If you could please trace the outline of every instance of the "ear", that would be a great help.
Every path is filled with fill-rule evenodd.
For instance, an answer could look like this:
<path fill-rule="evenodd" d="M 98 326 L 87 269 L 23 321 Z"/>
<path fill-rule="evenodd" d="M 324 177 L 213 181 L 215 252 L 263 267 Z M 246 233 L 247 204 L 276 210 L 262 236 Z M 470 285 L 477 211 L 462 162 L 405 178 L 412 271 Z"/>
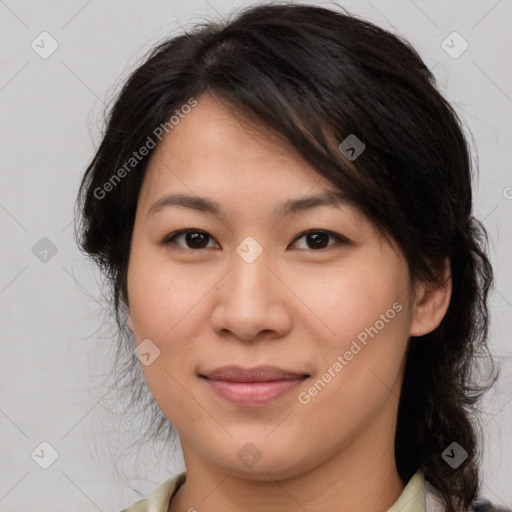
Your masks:
<path fill-rule="evenodd" d="M 133 323 L 132 318 L 129 312 L 128 313 L 127 320 L 127 324 L 130 330 L 133 332 Z"/>
<path fill-rule="evenodd" d="M 410 336 L 422 336 L 431 332 L 439 325 L 447 312 L 450 301 L 452 290 L 452 282 L 450 268 L 450 262 L 448 258 L 444 261 L 443 276 L 443 282 L 439 285 L 435 285 L 431 283 L 419 283 L 416 289 L 416 297 L 413 311 Z"/>

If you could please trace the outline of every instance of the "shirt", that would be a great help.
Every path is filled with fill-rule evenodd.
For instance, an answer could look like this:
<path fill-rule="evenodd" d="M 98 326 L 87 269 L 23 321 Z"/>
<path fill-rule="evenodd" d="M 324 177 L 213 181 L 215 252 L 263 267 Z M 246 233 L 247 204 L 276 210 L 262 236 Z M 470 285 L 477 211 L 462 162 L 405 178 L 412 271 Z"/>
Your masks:
<path fill-rule="evenodd" d="M 411 478 L 396 501 L 386 512 L 446 512 L 443 499 L 440 494 L 429 482 L 425 480 L 423 472 L 420 468 Z M 168 512 L 169 506 L 174 495 L 186 479 L 186 472 L 183 472 L 167 480 L 145 499 L 138 501 L 128 508 L 119 512 Z M 512 509 L 494 505 L 487 500 L 481 498 L 472 502 L 467 512 L 512 512 Z"/>
<path fill-rule="evenodd" d="M 434 489 L 426 486 L 429 484 L 425 481 L 422 470 L 418 470 L 411 478 L 396 501 L 386 512 L 443 512 L 445 508 L 434 508 L 440 504 L 437 498 L 433 495 Z M 120 512 L 167 512 L 172 498 L 179 488 L 186 481 L 186 472 L 183 472 L 168 480 L 161 485 L 151 494 L 145 499 L 138 501 L 128 508 Z M 430 508 L 426 508 L 428 504 Z"/>

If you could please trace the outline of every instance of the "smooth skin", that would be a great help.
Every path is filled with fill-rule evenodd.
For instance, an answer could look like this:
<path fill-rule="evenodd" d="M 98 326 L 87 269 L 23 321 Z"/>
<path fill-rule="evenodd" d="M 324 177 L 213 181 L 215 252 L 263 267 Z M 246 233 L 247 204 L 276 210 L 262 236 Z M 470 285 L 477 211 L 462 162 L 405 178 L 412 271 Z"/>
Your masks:
<path fill-rule="evenodd" d="M 441 322 L 450 301 L 451 281 L 438 288 L 411 281 L 405 257 L 359 210 L 346 204 L 322 206 L 277 217 L 273 210 L 287 200 L 337 189 L 308 165 L 289 143 L 263 126 L 245 123 L 220 101 L 206 94 L 198 99 L 198 105 L 159 143 L 149 163 L 138 201 L 128 271 L 129 324 L 138 344 L 148 338 L 160 349 L 160 356 L 142 368 L 149 387 L 160 408 L 179 433 L 188 477 L 170 504 L 170 512 L 254 511 L 385 512 L 405 488 L 396 468 L 394 449 L 397 410 L 408 338 L 430 332 Z M 298 388 L 263 406 L 248 408 L 235 405 L 214 392 L 199 374 L 229 364 L 251 367 L 266 364 L 311 375 Z M 299 402 L 298 393 L 309 389 L 350 348 L 352 341 L 397 302 L 403 307 L 306 405 Z M 218 215 L 175 205 L 149 211 L 164 196 L 177 193 L 206 197 L 220 205 Z M 249 236 L 264 250 L 251 264 L 235 250 Z M 251 442 L 262 456 L 251 468 L 244 464 L 236 454 Z M 185 228 L 197 233 L 187 240 L 184 234 L 170 240 L 172 234 Z M 321 230 L 316 239 L 303 234 L 305 230 Z"/>

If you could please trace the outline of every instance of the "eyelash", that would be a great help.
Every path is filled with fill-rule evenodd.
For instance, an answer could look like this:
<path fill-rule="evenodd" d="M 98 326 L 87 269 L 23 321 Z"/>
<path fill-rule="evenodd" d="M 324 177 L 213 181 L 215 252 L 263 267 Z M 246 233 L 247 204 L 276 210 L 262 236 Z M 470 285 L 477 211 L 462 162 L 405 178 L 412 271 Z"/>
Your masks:
<path fill-rule="evenodd" d="M 198 229 L 184 229 L 175 232 L 169 235 L 163 240 L 161 244 L 166 247 L 173 245 L 177 245 L 175 239 L 180 236 L 189 233 L 199 233 L 205 235 L 210 239 L 214 238 L 206 232 Z M 316 229 L 311 229 L 302 233 L 294 239 L 294 242 L 305 236 L 316 233 L 325 234 L 336 239 L 343 245 L 349 244 L 350 242 L 347 238 L 343 236 L 328 230 Z M 307 250 L 317 252 L 328 249 L 337 244 L 332 244 L 320 249 L 298 249 L 301 250 Z M 198 251 L 212 248 L 199 248 L 197 249 L 186 247 L 177 246 L 184 250 Z"/>

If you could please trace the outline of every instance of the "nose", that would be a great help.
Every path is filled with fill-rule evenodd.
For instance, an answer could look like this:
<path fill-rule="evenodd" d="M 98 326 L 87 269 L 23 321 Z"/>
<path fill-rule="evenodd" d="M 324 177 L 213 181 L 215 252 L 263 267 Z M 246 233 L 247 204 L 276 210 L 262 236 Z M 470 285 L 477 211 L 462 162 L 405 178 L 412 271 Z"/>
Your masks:
<path fill-rule="evenodd" d="M 235 252 L 232 261 L 232 268 L 216 288 L 215 304 L 211 319 L 213 328 L 219 336 L 225 337 L 229 334 L 234 338 L 245 341 L 250 341 L 262 338 L 277 338 L 285 336 L 291 328 L 292 322 L 290 307 L 293 295 L 283 278 L 264 252 L 253 261 L 246 260 Z"/>

